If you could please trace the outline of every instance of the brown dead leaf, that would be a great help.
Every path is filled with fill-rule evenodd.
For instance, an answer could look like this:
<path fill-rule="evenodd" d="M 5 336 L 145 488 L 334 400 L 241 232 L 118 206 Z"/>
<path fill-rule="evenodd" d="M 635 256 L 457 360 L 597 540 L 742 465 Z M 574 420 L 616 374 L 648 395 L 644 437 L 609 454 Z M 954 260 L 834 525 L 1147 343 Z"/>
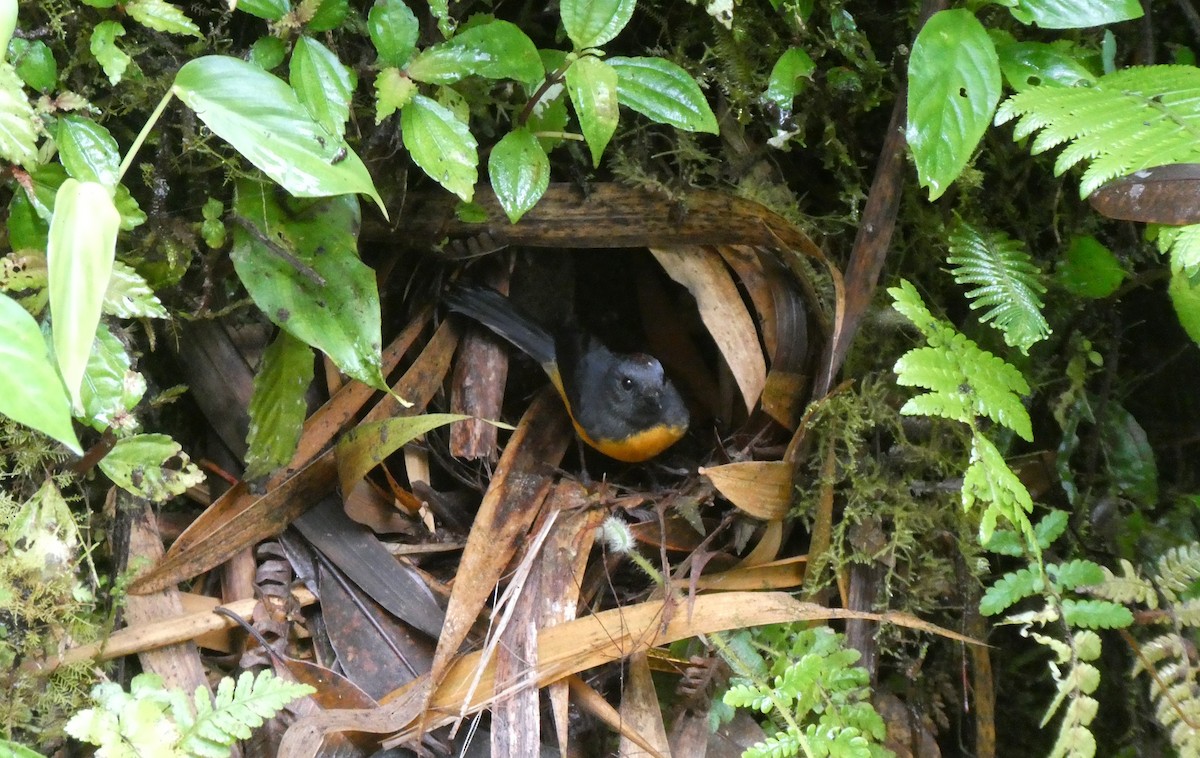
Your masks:
<path fill-rule="evenodd" d="M 769 521 L 781 519 L 787 515 L 793 500 L 793 474 L 791 465 L 781 461 L 746 461 L 700 468 L 699 473 L 709 479 L 720 493 L 742 511 L 754 517 Z"/>

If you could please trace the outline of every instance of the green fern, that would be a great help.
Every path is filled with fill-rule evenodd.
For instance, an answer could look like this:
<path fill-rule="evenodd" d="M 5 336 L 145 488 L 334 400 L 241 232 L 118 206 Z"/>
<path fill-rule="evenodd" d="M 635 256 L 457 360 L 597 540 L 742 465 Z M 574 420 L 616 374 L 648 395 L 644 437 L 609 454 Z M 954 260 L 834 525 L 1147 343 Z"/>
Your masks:
<path fill-rule="evenodd" d="M 1157 565 L 1158 575 L 1155 583 L 1166 599 L 1172 603 L 1176 602 L 1182 597 L 1195 595 L 1196 586 L 1200 578 L 1200 542 L 1191 544 L 1171 549 L 1159 558 Z"/>
<path fill-rule="evenodd" d="M 1182 273 L 1189 277 L 1194 277 L 1200 273 L 1200 223 L 1181 227 L 1158 227 L 1156 242 L 1161 253 L 1170 256 L 1170 265 L 1172 273 Z"/>
<path fill-rule="evenodd" d="M 1003 334 L 1006 343 L 1026 353 L 1029 347 L 1046 337 L 1051 331 L 1041 312 L 1043 304 L 1039 296 L 1046 291 L 1040 279 L 1040 272 L 1022 243 L 999 231 L 983 231 L 959 219 L 949 235 L 950 255 L 947 259 L 956 283 L 976 287 L 966 293 L 972 309 L 989 308 L 980 318 L 981 323 L 992 322 Z"/>
<path fill-rule="evenodd" d="M 1036 154 L 1070 142 L 1054 163 L 1056 176 L 1081 162 L 1090 162 L 1081 179 L 1081 196 L 1085 197 L 1105 181 L 1150 166 L 1200 161 L 1200 70 L 1193 66 L 1167 65 L 1124 69 L 1101 77 L 1088 87 L 1039 86 L 1015 94 L 1001 104 L 994 122 L 1002 124 L 1017 117 L 1014 140 L 1038 132 L 1030 150 Z"/>

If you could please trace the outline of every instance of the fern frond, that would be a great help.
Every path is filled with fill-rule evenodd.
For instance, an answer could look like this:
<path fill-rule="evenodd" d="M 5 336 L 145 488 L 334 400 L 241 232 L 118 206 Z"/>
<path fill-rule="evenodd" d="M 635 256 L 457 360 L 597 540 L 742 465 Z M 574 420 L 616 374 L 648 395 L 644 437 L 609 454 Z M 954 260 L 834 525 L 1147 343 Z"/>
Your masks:
<path fill-rule="evenodd" d="M 261 726 L 265 720 L 272 717 L 291 701 L 315 692 L 310 686 L 278 679 L 268 670 L 263 670 L 257 677 L 250 671 L 243 672 L 235 684 L 231 678 L 221 679 L 213 703 L 204 688 L 198 688 L 195 695 L 196 719 L 182 735 L 180 746 L 191 755 L 229 755 L 229 747 L 239 740 L 249 739 L 252 729 Z"/>
<path fill-rule="evenodd" d="M 1084 588 L 1087 593 L 1127 605 L 1137 603 L 1144 605 L 1152 610 L 1158 607 L 1158 596 L 1152 584 L 1138 574 L 1134 566 L 1127 560 L 1121 558 L 1122 576 L 1118 578 L 1108 567 L 1103 567 L 1104 580 Z"/>
<path fill-rule="evenodd" d="M 980 603 L 980 612 L 984 615 L 997 615 L 1021 600 L 1026 598 L 1044 589 L 1040 581 L 1040 576 L 1030 568 L 1025 568 L 1015 572 L 1007 573 L 986 590 Z"/>
<path fill-rule="evenodd" d="M 1181 272 L 1189 277 L 1193 277 L 1200 273 L 1200 223 L 1181 227 L 1162 227 L 1158 229 L 1157 243 L 1160 253 L 1170 256 L 1171 272 Z"/>
<path fill-rule="evenodd" d="M 785 732 L 780 732 L 773 736 L 769 736 L 761 742 L 755 744 L 743 752 L 743 758 L 788 758 L 799 755 L 801 747 L 801 733 L 797 728 L 791 727 Z"/>
<path fill-rule="evenodd" d="M 989 540 L 999 518 L 1002 517 L 1024 534 L 1031 545 L 1036 538 L 1027 514 L 1032 511 L 1032 499 L 1027 489 L 1009 467 L 996 447 L 982 435 L 976 434 L 972 440 L 970 464 L 964 475 L 962 497 L 964 509 L 970 509 L 978 499 L 988 504 L 980 518 L 980 540 L 985 543 Z"/>
<path fill-rule="evenodd" d="M 1092 561 L 1081 559 L 1077 559 L 1063 564 L 1048 564 L 1046 568 L 1051 577 L 1062 590 L 1072 590 L 1080 586 L 1097 584 L 1103 580 L 1104 573 L 1101 567 Z"/>
<path fill-rule="evenodd" d="M 949 236 L 950 255 L 947 259 L 956 283 L 976 287 L 966 293 L 972 309 L 989 308 L 979 319 L 983 323 L 990 322 L 1004 334 L 1005 343 L 1026 353 L 1029 347 L 1049 335 L 1051 331 L 1041 312 L 1043 304 L 1039 296 L 1046 291 L 1040 279 L 1041 274 L 1022 243 L 999 231 L 983 231 L 959 219 Z"/>
<path fill-rule="evenodd" d="M 1085 197 L 1103 182 L 1149 166 L 1200 161 L 1200 69 L 1192 66 L 1168 65 L 1127 68 L 1102 77 L 1087 87 L 1042 86 L 1026 89 L 1002 102 L 994 122 L 1002 124 L 1017 117 L 1014 138 L 1018 140 L 1038 131 L 1030 150 L 1036 154 L 1070 142 L 1055 162 L 1056 176 L 1081 162 L 1090 162 L 1081 179 L 1081 197 Z"/>
<path fill-rule="evenodd" d="M 1133 615 L 1125 606 L 1102 600 L 1076 600 L 1067 598 L 1063 600 L 1062 607 L 1064 621 L 1070 626 L 1090 629 L 1105 628 L 1125 628 L 1133 624 Z"/>
<path fill-rule="evenodd" d="M 1154 583 L 1170 602 L 1175 602 L 1182 596 L 1194 594 L 1196 584 L 1200 577 L 1200 542 L 1170 549 L 1157 561 L 1158 575 Z"/>

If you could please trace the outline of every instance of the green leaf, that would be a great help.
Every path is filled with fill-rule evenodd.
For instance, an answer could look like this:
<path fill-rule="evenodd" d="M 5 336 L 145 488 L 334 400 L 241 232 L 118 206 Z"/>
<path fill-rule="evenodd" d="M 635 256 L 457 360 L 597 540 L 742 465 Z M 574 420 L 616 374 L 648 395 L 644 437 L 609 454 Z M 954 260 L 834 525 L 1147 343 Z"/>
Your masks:
<path fill-rule="evenodd" d="M 949 244 L 951 254 L 946 259 L 953 267 L 951 271 L 957 284 L 975 286 L 966 293 L 972 310 L 989 308 L 979 319 L 982 324 L 990 322 L 1003 333 L 1006 344 L 1016 347 L 1026 355 L 1030 346 L 1046 338 L 1052 332 L 1041 312 L 1043 304 L 1040 295 L 1045 292 L 1040 272 L 1022 243 L 997 230 L 981 230 L 959 219 L 950 233 Z"/>
<path fill-rule="evenodd" d="M 969 511 L 977 501 L 982 501 L 986 506 L 980 518 L 979 538 L 981 543 L 988 543 L 1000 516 L 1028 536 L 1031 531 L 1027 514 L 1032 511 L 1032 499 L 1027 489 L 1007 464 L 995 445 L 980 434 L 975 434 L 972 439 L 970 463 L 963 477 L 962 500 L 964 511 Z"/>
<path fill-rule="evenodd" d="M 15 191 L 10 202 L 7 226 L 9 244 L 14 251 L 25 250 L 45 250 L 48 231 L 48 223 L 39 217 L 25 191 Z"/>
<path fill-rule="evenodd" d="M 286 46 L 281 39 L 271 36 L 264 36 L 255 41 L 251 47 L 249 59 L 253 63 L 266 71 L 271 71 L 280 65 L 286 56 L 287 50 Z"/>
<path fill-rule="evenodd" d="M 598 166 L 602 155 L 616 128 L 619 116 L 617 91 L 619 80 L 616 70 L 604 62 L 592 56 L 583 56 L 575 61 L 567 70 L 565 78 L 568 92 L 583 134 L 591 152 L 594 166 Z"/>
<path fill-rule="evenodd" d="M 472 75 L 490 79 L 512 79 L 525 84 L 535 83 L 545 75 L 536 47 L 526 34 L 513 24 L 506 21 L 493 21 L 471 27 L 445 42 L 429 47 L 416 56 L 407 67 L 407 74 L 414 80 L 438 84 L 450 84 Z"/>
<path fill-rule="evenodd" d="M 206 56 L 189 61 L 178 71 L 172 91 L 196 113 L 212 131 L 230 143 L 256 167 L 297 197 L 318 197 L 362 192 L 372 198 L 386 215 L 386 210 L 362 161 L 342 140 L 332 139 L 302 106 L 293 90 L 281 80 L 250 63 L 225 56 Z"/>
<path fill-rule="evenodd" d="M 198 28 L 192 20 L 177 7 L 162 0 L 129 0 L 124 5 L 126 14 L 143 25 L 156 31 L 167 33 L 188 35 L 196 37 L 202 37 Z"/>
<path fill-rule="evenodd" d="M 1133 614 L 1124 606 L 1104 600 L 1078 600 L 1067 598 L 1062 602 L 1063 619 L 1069 626 L 1090 629 L 1103 628 L 1107 629 L 1126 628 L 1133 624 Z"/>
<path fill-rule="evenodd" d="M 10 758 L 46 758 L 42 754 L 32 749 L 15 742 L 0 738 L 0 755 L 4 755 Z"/>
<path fill-rule="evenodd" d="M 1001 3 L 1008 6 L 1011 14 L 1023 24 L 1035 24 L 1043 28 L 1064 29 L 1084 28 L 1109 24 L 1142 17 L 1143 13 L 1139 0 L 1016 0 L 1012 3 Z"/>
<path fill-rule="evenodd" d="M 120 217 L 107 190 L 100 184 L 67 179 L 58 190 L 49 232 L 47 255 L 50 306 L 54 349 L 63 379 L 74 408 L 80 408 L 80 386 L 99 322 L 104 296 L 111 276 Z"/>
<path fill-rule="evenodd" d="M 194 694 L 193 701 L 196 718 L 194 723 L 180 734 L 179 746 L 181 755 L 196 756 L 224 756 L 229 754 L 229 747 L 238 741 L 250 738 L 253 730 L 258 729 L 268 719 L 272 718 L 291 701 L 316 692 L 311 686 L 278 679 L 267 669 L 256 675 L 250 671 L 243 672 L 234 686 L 234 679 L 227 677 L 221 679 L 214 699 L 204 687 L 198 687 Z M 184 713 L 192 712 L 185 704 L 180 710 Z"/>
<path fill-rule="evenodd" d="M 462 414 L 434 413 L 417 416 L 392 418 L 358 425 L 339 440 L 336 449 L 340 483 L 344 492 L 349 492 L 372 469 L 394 452 L 421 435 L 445 425 L 473 418 Z"/>
<path fill-rule="evenodd" d="M 290 3 L 286 0 L 237 0 L 237 9 L 257 17 L 270 21 L 277 21 L 290 11 Z"/>
<path fill-rule="evenodd" d="M 679 66 L 662 58 L 648 57 L 629 58 L 616 57 L 608 60 L 607 64 L 615 69 L 618 77 L 617 88 L 618 102 L 656 122 L 666 124 L 688 131 L 718 134 L 716 119 L 695 79 Z"/>
<path fill-rule="evenodd" d="M 276 338 L 267 348 L 255 373 L 252 396 L 249 405 L 249 428 L 247 440 L 246 471 L 243 478 L 247 480 L 257 480 L 289 462 L 295 452 L 307 413 L 306 393 L 314 375 L 314 357 L 311 348 L 282 329 Z"/>
<path fill-rule="evenodd" d="M 1105 414 L 1100 420 L 1100 444 L 1108 464 L 1108 471 L 1114 483 L 1120 491 L 1140 504 L 1152 506 L 1158 502 L 1158 472 L 1154 453 L 1144 430 L 1130 412 L 1115 401 L 1110 400 L 1105 406 Z"/>
<path fill-rule="evenodd" d="M 401 125 L 404 143 L 415 163 L 428 175 L 448 190 L 465 201 L 471 201 L 478 177 L 477 170 L 478 160 L 476 140 L 466 125 L 454 117 L 450 110 L 427 97 L 417 94 L 401 112 Z"/>
<path fill-rule="evenodd" d="M 1200 283 L 1193 283 L 1189 277 L 1181 271 L 1172 272 L 1171 278 L 1168 288 L 1168 293 L 1177 316 L 1183 329 L 1196 344 L 1200 346 Z"/>
<path fill-rule="evenodd" d="M 995 48 L 985 29 L 969 10 L 955 9 L 935 13 L 920 31 L 914 44 L 908 67 L 908 121 L 906 136 L 914 157 L 921 187 L 929 187 L 931 200 L 941 196 L 966 165 L 988 125 L 1000 96 L 1001 76 Z"/>
<path fill-rule="evenodd" d="M 119 148 L 116 141 L 105 127 L 89 119 L 68 114 L 59 120 L 56 138 L 61 161 L 70 176 L 80 181 L 95 182 L 111 190 L 117 186 L 120 161 Z"/>
<path fill-rule="evenodd" d="M 550 166 L 548 157 L 532 132 L 525 128 L 519 128 L 506 135 L 493 148 L 489 161 L 489 176 L 496 195 L 511 222 L 515 223 L 542 198 L 549 185 Z"/>
<path fill-rule="evenodd" d="M 980 613 L 987 616 L 992 616 L 1003 612 L 1016 603 L 1034 594 L 1042 591 L 1044 587 L 1037 574 L 1028 567 L 1015 572 L 1007 573 L 986 590 L 980 604 Z"/>
<path fill-rule="evenodd" d="M 202 208 L 203 221 L 201 225 L 201 235 L 208 247 L 214 249 L 218 249 L 224 247 L 227 237 L 227 228 L 223 220 L 224 212 L 224 203 L 219 199 L 210 197 L 205 202 Z"/>
<path fill-rule="evenodd" d="M 368 14 L 367 27 L 381 66 L 401 68 L 408 62 L 414 52 L 419 32 L 419 25 L 415 16 L 406 3 L 401 0 L 377 0 Z"/>
<path fill-rule="evenodd" d="M 1061 590 L 1072 590 L 1078 587 L 1099 584 L 1105 580 L 1104 570 L 1097 564 L 1089 560 L 1077 559 L 1061 564 L 1047 564 L 1046 568 L 1051 577 Z"/>
<path fill-rule="evenodd" d="M 110 84 L 115 85 L 119 83 L 132 60 L 130 56 L 118 48 L 115 42 L 116 38 L 126 35 L 124 27 L 117 21 L 103 21 L 96 25 L 90 38 L 89 49 L 108 77 Z"/>
<path fill-rule="evenodd" d="M 1172 273 L 1181 272 L 1193 279 L 1200 275 L 1200 223 L 1179 227 L 1158 227 L 1157 244 L 1161 253 L 1168 254 Z"/>
<path fill-rule="evenodd" d="M 36 321 L 15 300 L 0 293 L 0 364 L 5 367 L 0 373 L 0 413 L 41 432 L 60 442 L 77 454 L 83 454 L 71 423 L 71 402 L 48 353 L 46 342 Z"/>
<path fill-rule="evenodd" d="M 344 135 L 346 121 L 349 116 L 351 100 L 356 83 L 353 73 L 325 46 L 305 35 L 298 40 L 293 51 L 290 67 L 290 82 L 298 97 L 309 113 L 328 133 L 341 140 Z"/>
<path fill-rule="evenodd" d="M 1046 514 L 1034 527 L 1036 543 L 1040 549 L 1045 550 L 1065 532 L 1069 524 L 1070 515 L 1068 511 L 1062 510 L 1053 510 Z"/>
<path fill-rule="evenodd" d="M 780 111 L 790 113 L 793 107 L 794 99 L 804 88 L 816 69 L 816 64 L 803 48 L 791 47 L 781 55 L 773 67 L 768 80 L 768 86 L 764 94 L 764 98 L 775 105 Z"/>
<path fill-rule="evenodd" d="M 18 7 L 17 0 L 0 0 L 0 62 L 4 61 L 3 54 L 8 48 L 11 39 L 15 30 L 18 16 Z"/>
<path fill-rule="evenodd" d="M 1078 57 L 1081 53 L 1068 43 L 1011 42 L 997 45 L 997 53 L 1003 75 L 1013 89 L 1018 92 L 1040 85 L 1055 85 L 1067 87 L 1092 84 L 1096 78 Z"/>
<path fill-rule="evenodd" d="M 315 32 L 330 31 L 339 28 L 349 15 L 349 5 L 348 0 L 319 0 L 319 6 L 305 25 L 307 30 Z"/>
<path fill-rule="evenodd" d="M 379 299 L 374 272 L 357 258 L 357 236 L 360 220 L 357 198 L 350 196 L 281 205 L 275 193 L 259 182 L 244 180 L 237 184 L 234 211 L 241 223 L 234 227 L 232 259 L 238 275 L 256 304 L 270 320 L 300 340 L 326 353 L 348 375 L 378 389 L 386 389 L 381 373 L 381 327 Z"/>
<path fill-rule="evenodd" d="M 109 330 L 105 325 L 101 324 L 97 331 L 95 345 L 90 355 L 81 390 L 83 412 L 80 419 L 100 432 L 111 426 L 118 433 L 134 431 L 138 425 L 137 419 L 130 413 L 144 395 L 147 385 L 143 376 L 132 369 L 132 364 L 124 346 Z"/>
<path fill-rule="evenodd" d="M 106 314 L 122 318 L 168 318 L 168 313 L 145 279 L 131 267 L 119 261 L 114 261 L 111 277 L 104 295 L 102 310 Z"/>
<path fill-rule="evenodd" d="M 1072 238 L 1065 259 L 1056 272 L 1058 280 L 1067 290 L 1076 296 L 1093 299 L 1103 299 L 1115 293 L 1126 277 L 1126 271 L 1114 254 L 1094 237 L 1086 235 Z"/>
<path fill-rule="evenodd" d="M 9 46 L 9 59 L 23 81 L 32 88 L 45 94 L 55 87 L 57 83 L 58 67 L 52 51 L 45 43 L 39 40 L 30 41 L 22 39 L 13 39 Z"/>
<path fill-rule="evenodd" d="M 601 46 L 614 38 L 629 23 L 636 5 L 636 0 L 563 0 L 560 4 L 560 14 L 567 34 L 577 50 Z"/>
<path fill-rule="evenodd" d="M 389 67 L 381 70 L 375 80 L 376 102 L 376 114 L 375 121 L 377 125 L 397 110 L 404 108 L 412 99 L 417 92 L 417 85 L 397 68 Z"/>
<path fill-rule="evenodd" d="M 0 62 L 0 157 L 24 167 L 28 170 L 33 168 L 37 162 L 37 136 L 34 113 L 24 92 L 22 81 L 10 64 Z"/>
<path fill-rule="evenodd" d="M 204 481 L 204 475 L 182 450 L 181 446 L 168 436 L 161 434 L 140 434 L 118 440 L 112 450 L 98 462 L 98 466 L 113 483 L 138 497 L 142 497 L 155 502 L 163 502 Z"/>

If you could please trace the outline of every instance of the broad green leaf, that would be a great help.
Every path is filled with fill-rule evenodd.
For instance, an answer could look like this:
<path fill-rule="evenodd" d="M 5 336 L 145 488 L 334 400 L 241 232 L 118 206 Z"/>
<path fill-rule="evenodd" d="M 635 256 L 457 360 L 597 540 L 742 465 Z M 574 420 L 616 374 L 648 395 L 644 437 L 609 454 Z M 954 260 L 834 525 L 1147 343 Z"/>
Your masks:
<path fill-rule="evenodd" d="M 1069 291 L 1078 296 L 1093 299 L 1101 299 L 1109 296 L 1117 290 L 1126 276 L 1125 269 L 1110 250 L 1095 238 L 1089 235 L 1076 237 L 1071 240 L 1065 259 L 1056 271 L 1059 282 Z"/>
<path fill-rule="evenodd" d="M 78 455 L 83 453 L 71 423 L 71 402 L 48 353 L 46 342 L 36 321 L 17 302 L 0 293 L 0 363 L 4 368 L 0 373 L 0 413 L 16 421 L 39 431 L 62 443 Z"/>
<path fill-rule="evenodd" d="M 380 71 L 375 81 L 376 101 L 376 112 L 375 123 L 378 124 L 397 110 L 404 108 L 412 99 L 417 92 L 417 85 L 397 68 L 393 67 L 388 67 Z"/>
<path fill-rule="evenodd" d="M 111 190 L 117 186 L 120 161 L 119 146 L 106 128 L 92 120 L 78 116 L 70 115 L 59 119 L 56 139 L 62 164 L 70 176 L 80 181 L 96 182 Z"/>
<path fill-rule="evenodd" d="M 417 94 L 401 112 L 403 141 L 413 160 L 423 171 L 445 188 L 465 201 L 471 200 L 478 177 L 477 170 L 478 160 L 476 140 L 466 125 L 453 116 L 450 110 L 427 97 Z"/>
<path fill-rule="evenodd" d="M 1095 77 L 1080 60 L 1081 53 L 1067 43 L 1051 44 L 1036 42 L 1014 42 L 997 45 L 997 52 L 1003 77 L 1015 91 L 1019 92 L 1039 85 L 1054 84 L 1066 87 L 1090 84 L 1095 81 Z"/>
<path fill-rule="evenodd" d="M 362 161 L 342 140 L 332 139 L 306 111 L 291 88 L 281 80 L 250 63 L 225 56 L 206 56 L 189 61 L 177 73 L 173 92 L 197 114 L 212 131 L 230 143 L 253 164 L 297 197 L 318 197 L 362 192 L 372 198 L 386 215 L 386 210 Z"/>
<path fill-rule="evenodd" d="M 168 318 L 168 313 L 145 279 L 131 267 L 119 261 L 114 261 L 112 273 L 103 301 L 103 313 L 121 318 Z"/>
<path fill-rule="evenodd" d="M 97 331 L 95 345 L 90 355 L 81 389 L 83 412 L 80 419 L 100 432 L 110 427 L 119 434 L 131 432 L 137 428 L 139 422 L 130 412 L 142 398 L 147 388 L 145 377 L 132 369 L 132 364 L 124 346 L 109 330 L 105 325 L 101 324 Z"/>
<path fill-rule="evenodd" d="M 11 39 L 16 27 L 18 12 L 17 0 L 0 0 L 0 62 L 4 61 L 4 53 L 8 48 Z"/>
<path fill-rule="evenodd" d="M 462 414 L 434 413 L 417 416 L 393 418 L 359 425 L 343 436 L 336 446 L 339 479 L 343 492 L 348 492 L 372 469 L 394 452 L 421 435 L 445 425 L 473 418 Z"/>
<path fill-rule="evenodd" d="M 1140 504 L 1150 506 L 1156 505 L 1158 498 L 1158 472 L 1154 454 L 1144 430 L 1130 412 L 1114 400 L 1104 404 L 1104 415 L 1100 420 L 1100 443 L 1108 466 L 1107 470 L 1113 482 L 1121 492 Z"/>
<path fill-rule="evenodd" d="M 782 112 L 790 113 L 793 109 L 794 98 L 803 90 L 816 68 L 816 64 L 803 48 L 793 47 L 783 53 L 772 68 L 764 98 L 775 105 Z"/>
<path fill-rule="evenodd" d="M 102 68 L 112 85 L 119 83 L 132 60 L 130 56 L 118 48 L 115 42 L 116 38 L 126 35 L 124 27 L 117 21 L 103 21 L 96 25 L 92 32 L 89 45 L 90 51 Z"/>
<path fill-rule="evenodd" d="M 563 0 L 560 4 L 560 14 L 567 34 L 577 50 L 601 46 L 614 38 L 629 23 L 636 5 L 636 0 Z"/>
<path fill-rule="evenodd" d="M 251 62 L 266 71 L 271 71 L 280 65 L 286 56 L 287 50 L 285 43 L 279 38 L 271 36 L 264 36 L 255 41 L 251 47 L 249 58 Z"/>
<path fill-rule="evenodd" d="M 346 19 L 349 13 L 349 7 L 348 0 L 319 0 L 319 6 L 305 25 L 307 30 L 315 32 L 330 31 L 339 28 Z"/>
<path fill-rule="evenodd" d="M 49 224 L 39 216 L 24 190 L 14 191 L 10 204 L 7 226 L 9 244 L 13 250 L 45 250 Z"/>
<path fill-rule="evenodd" d="M 57 63 L 50 48 L 40 40 L 30 41 L 22 39 L 14 39 L 9 46 L 9 60 L 15 68 L 18 74 L 27 85 L 40 92 L 47 93 L 56 86 L 58 70 Z"/>
<path fill-rule="evenodd" d="M 10 756 L 10 758 L 45 758 L 42 754 L 21 744 L 0 738 L 0 755 Z"/>
<path fill-rule="evenodd" d="M 237 0 L 237 9 L 257 17 L 270 21 L 277 21 L 290 11 L 290 3 L 286 0 Z"/>
<path fill-rule="evenodd" d="M 550 165 L 546 154 L 532 132 L 525 128 L 519 128 L 504 136 L 493 148 L 489 161 L 489 175 L 492 186 L 503 209 L 512 223 L 516 222 L 541 199 L 549 185 Z"/>
<path fill-rule="evenodd" d="M 196 24 L 177 7 L 162 0 L 130 0 L 123 5 L 127 15 L 147 27 L 160 32 L 202 37 Z"/>
<path fill-rule="evenodd" d="M 594 166 L 598 166 L 604 150 L 615 131 L 618 122 L 617 91 L 619 83 L 616 70 L 604 62 L 592 56 L 584 56 L 575 61 L 566 71 L 567 89 L 584 137 L 590 149 Z"/>
<path fill-rule="evenodd" d="M 54 349 L 61 373 L 74 408 L 80 407 L 80 386 L 99 322 L 104 296 L 111 276 L 120 217 L 107 190 L 100 184 L 67 179 L 58 190 L 49 232 L 47 255 L 50 306 Z"/>
<path fill-rule="evenodd" d="M 1183 328 L 1188 335 L 1196 344 L 1200 346 L 1200 283 L 1194 282 L 1182 271 L 1176 271 L 1172 273 L 1168 289 L 1170 299 Z"/>
<path fill-rule="evenodd" d="M 314 375 L 314 356 L 310 347 L 282 329 L 274 340 L 267 348 L 255 373 L 252 396 L 249 405 L 249 426 L 244 480 L 255 480 L 288 463 L 295 452 L 307 412 L 306 393 Z"/>
<path fill-rule="evenodd" d="M 969 10 L 957 9 L 937 12 L 920 31 L 914 44 L 908 68 L 908 122 L 906 135 L 916 163 L 920 186 L 929 188 L 931 201 L 941 196 L 964 168 L 990 121 L 1000 95 L 1001 80 L 996 51 L 984 28 Z"/>
<path fill-rule="evenodd" d="M 381 326 L 379 301 L 374 272 L 357 257 L 357 236 L 360 220 L 357 198 L 347 196 L 282 205 L 267 185 L 245 179 L 237 184 L 234 211 L 242 223 L 234 227 L 232 258 L 237 274 L 255 302 L 270 320 L 300 340 L 326 353 L 343 372 L 374 388 L 385 389 L 381 371 Z"/>
<path fill-rule="evenodd" d="M 34 113 L 24 92 L 22 81 L 10 64 L 0 62 L 0 158 L 30 169 L 37 164 L 37 134 L 34 124 Z"/>
<path fill-rule="evenodd" d="M 113 483 L 135 495 L 156 502 L 163 502 L 204 481 L 204 475 L 182 450 L 181 446 L 167 435 L 159 434 L 140 434 L 118 440 L 112 450 L 98 462 L 98 466 Z"/>
<path fill-rule="evenodd" d="M 1104 25 L 1142 17 L 1143 13 L 1139 0 L 1015 0 L 1014 3 L 1000 3 L 1007 6 L 1015 19 L 1026 24 L 1035 24 L 1043 28 L 1064 29 L 1084 28 Z"/>
<path fill-rule="evenodd" d="M 525 84 L 531 84 L 541 79 L 545 74 L 536 47 L 526 34 L 513 24 L 506 21 L 494 21 L 484 24 L 473 26 L 447 41 L 425 49 L 408 64 L 407 73 L 414 80 L 438 84 L 450 84 L 472 75 L 490 79 L 512 79 Z"/>
<path fill-rule="evenodd" d="M 688 131 L 718 134 L 716 119 L 695 79 L 679 66 L 662 58 L 648 57 L 629 58 L 616 57 L 608 60 L 607 64 L 618 73 L 617 94 L 618 102 L 656 122 L 666 124 Z"/>
<path fill-rule="evenodd" d="M 401 0 L 377 0 L 368 13 L 367 28 L 381 65 L 399 68 L 404 66 L 409 60 L 414 52 L 419 32 L 419 24 L 415 16 L 407 4 Z"/>
<path fill-rule="evenodd" d="M 290 67 L 290 82 L 298 97 L 309 113 L 326 131 L 340 139 L 344 136 L 346 122 L 349 116 L 351 99 L 356 85 L 355 76 L 327 47 L 305 35 L 298 40 L 293 51 Z"/>

